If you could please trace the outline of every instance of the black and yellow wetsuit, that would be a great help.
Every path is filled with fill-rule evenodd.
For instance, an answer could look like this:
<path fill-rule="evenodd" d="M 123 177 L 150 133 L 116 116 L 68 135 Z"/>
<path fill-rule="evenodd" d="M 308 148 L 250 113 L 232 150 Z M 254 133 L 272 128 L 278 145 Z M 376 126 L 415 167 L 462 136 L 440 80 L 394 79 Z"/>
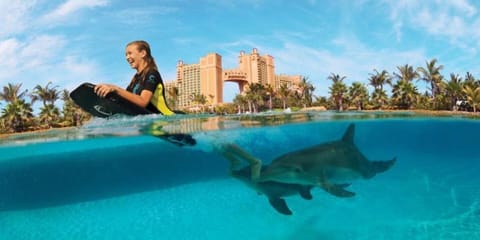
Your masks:
<path fill-rule="evenodd" d="M 160 113 L 164 115 L 172 115 L 175 113 L 168 106 L 166 101 L 165 94 L 165 90 L 164 86 L 163 81 L 159 72 L 155 70 L 152 70 L 145 74 L 145 75 L 137 73 L 134 77 L 134 81 L 128 86 L 126 90 L 135 94 L 140 95 L 143 90 L 147 90 L 152 92 L 153 96 L 150 102 L 146 108 L 150 111 L 154 113 Z"/>

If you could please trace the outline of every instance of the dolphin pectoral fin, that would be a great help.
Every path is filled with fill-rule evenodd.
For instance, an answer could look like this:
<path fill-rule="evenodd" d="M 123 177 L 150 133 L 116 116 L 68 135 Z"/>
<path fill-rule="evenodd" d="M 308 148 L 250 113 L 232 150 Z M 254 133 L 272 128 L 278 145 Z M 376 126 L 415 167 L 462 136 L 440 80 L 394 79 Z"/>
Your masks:
<path fill-rule="evenodd" d="M 309 186 L 306 186 L 302 187 L 299 191 L 300 196 L 304 199 L 307 200 L 311 200 L 313 197 L 311 193 L 311 188 L 313 187 Z"/>
<path fill-rule="evenodd" d="M 277 210 L 277 212 L 278 212 L 285 215 L 292 215 L 292 213 L 288 206 L 287 207 L 286 201 L 282 198 L 269 198 L 269 202 L 271 206 Z"/>
<path fill-rule="evenodd" d="M 355 192 L 351 192 L 345 189 L 345 187 L 349 186 L 351 184 L 337 184 L 339 185 L 324 183 L 322 185 L 321 183 L 322 190 L 323 189 L 327 192 L 335 196 L 344 198 L 348 197 L 352 197 L 355 196 Z"/>

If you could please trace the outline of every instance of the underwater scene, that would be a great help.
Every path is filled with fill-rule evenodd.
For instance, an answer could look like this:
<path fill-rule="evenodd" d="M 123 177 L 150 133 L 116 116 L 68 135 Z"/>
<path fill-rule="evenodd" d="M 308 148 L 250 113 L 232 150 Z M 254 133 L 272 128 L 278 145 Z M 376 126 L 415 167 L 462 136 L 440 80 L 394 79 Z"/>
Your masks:
<path fill-rule="evenodd" d="M 306 112 L 221 116 L 207 115 L 115 117 L 110 119 L 94 119 L 82 127 L 13 135 L 0 138 L 0 240 L 36 239 L 315 239 L 341 240 L 357 239 L 480 239 L 480 159 L 479 146 L 480 120 L 457 116 L 427 116 L 414 113 L 358 113 Z"/>

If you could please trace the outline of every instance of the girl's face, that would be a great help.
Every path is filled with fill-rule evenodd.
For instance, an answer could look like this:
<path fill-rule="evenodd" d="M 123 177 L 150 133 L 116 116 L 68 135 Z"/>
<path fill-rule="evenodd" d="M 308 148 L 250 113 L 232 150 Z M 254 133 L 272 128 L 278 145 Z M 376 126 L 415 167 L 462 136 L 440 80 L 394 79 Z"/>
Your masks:
<path fill-rule="evenodd" d="M 144 68 L 146 63 L 144 59 L 146 55 L 146 50 L 138 51 L 138 47 L 134 44 L 133 44 L 126 46 L 126 50 L 125 54 L 127 62 L 129 63 L 131 67 L 135 69 L 139 72 Z"/>

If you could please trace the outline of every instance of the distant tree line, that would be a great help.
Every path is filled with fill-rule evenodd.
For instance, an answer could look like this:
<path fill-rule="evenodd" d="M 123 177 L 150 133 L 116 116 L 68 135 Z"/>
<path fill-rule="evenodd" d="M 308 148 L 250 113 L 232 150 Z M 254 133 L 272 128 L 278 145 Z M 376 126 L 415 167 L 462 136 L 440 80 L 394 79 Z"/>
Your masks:
<path fill-rule="evenodd" d="M 409 65 L 398 66 L 396 72 L 390 73 L 385 70 L 379 71 L 375 69 L 369 74 L 367 84 L 354 80 L 350 86 L 344 82 L 347 77 L 332 72 L 326 79 L 330 82 L 328 96 L 313 96 L 315 88 L 306 77 L 297 85 L 292 86 L 282 85 L 274 91 L 269 85 L 262 85 L 257 83 L 251 84 L 244 95 L 237 95 L 234 100 L 234 106 L 230 106 L 227 113 L 242 112 L 253 112 L 264 111 L 268 109 L 303 108 L 315 106 L 322 106 L 329 110 L 341 111 L 350 110 L 443 110 L 476 112 L 480 104 L 480 82 L 469 72 L 463 77 L 453 73 L 448 77 L 441 75 L 442 65 L 438 65 L 437 60 L 435 59 L 426 62 L 426 66 L 415 68 Z M 426 91 L 421 93 L 415 84 L 425 82 L 428 86 Z M 385 90 L 386 85 L 391 88 L 390 94 Z M 373 90 L 370 94 L 367 86 L 372 86 Z"/>
<path fill-rule="evenodd" d="M 277 90 L 267 84 L 254 83 L 247 86 L 247 91 L 243 94 L 237 94 L 232 103 L 217 105 L 212 104 L 214 96 L 205 96 L 201 94 L 195 94 L 191 96 L 194 107 L 192 113 L 207 112 L 219 114 L 252 113 L 264 111 L 280 111 L 290 108 L 295 111 L 302 108 L 315 107 L 322 107 L 328 110 L 340 111 L 353 110 L 443 110 L 476 112 L 480 105 L 480 82 L 468 71 L 464 77 L 452 73 L 446 78 L 441 72 L 443 66 L 438 64 L 436 58 L 426 62 L 426 67 L 415 67 L 408 65 L 398 66 L 396 72 L 390 73 L 385 70 L 379 71 L 375 69 L 369 74 L 367 84 L 355 80 L 349 86 L 344 82 L 347 77 L 333 72 L 325 80 L 330 82 L 328 96 L 314 96 L 315 87 L 306 76 L 300 83 L 292 85 L 282 84 Z M 79 126 L 92 117 L 73 103 L 67 90 L 60 91 L 49 82 L 46 86 L 37 85 L 31 93 L 21 90 L 21 84 L 7 84 L 0 93 L 1 114 L 0 119 L 0 133 L 10 133 L 46 129 L 57 127 Z M 173 88 L 168 91 L 168 103 L 175 108 L 179 93 L 178 89 Z M 40 113 L 35 117 L 32 106 L 37 101 L 41 101 Z M 427 91 L 420 93 L 416 84 L 420 82 L 427 83 Z M 63 100 L 63 106 L 60 110 L 55 103 L 59 100 Z M 369 92 L 367 85 L 372 86 L 373 92 Z M 390 87 L 390 93 L 385 89 L 386 85 Z"/>
<path fill-rule="evenodd" d="M 57 86 L 51 86 L 51 81 L 45 86 L 37 85 L 30 94 L 27 90 L 21 90 L 22 84 L 9 84 L 0 91 L 0 99 L 2 104 L 2 108 L 0 118 L 0 133 L 10 133 L 48 129 L 56 127 L 61 127 L 80 126 L 86 121 L 90 119 L 90 115 L 79 108 L 70 98 L 68 90 L 59 91 Z M 35 116 L 32 106 L 37 101 L 41 102 L 40 112 Z M 57 100 L 63 100 L 63 106 L 60 110 L 56 105 Z"/>

